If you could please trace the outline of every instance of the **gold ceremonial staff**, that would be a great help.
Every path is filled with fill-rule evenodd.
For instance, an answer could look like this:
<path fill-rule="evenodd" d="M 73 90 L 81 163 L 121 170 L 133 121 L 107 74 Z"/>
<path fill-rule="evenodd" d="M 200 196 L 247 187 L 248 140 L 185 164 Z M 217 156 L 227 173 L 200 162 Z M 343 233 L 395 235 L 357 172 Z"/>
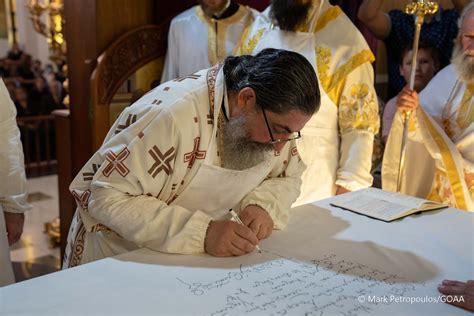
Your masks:
<path fill-rule="evenodd" d="M 417 65 L 417 59 L 421 27 L 423 23 L 425 15 L 430 14 L 435 14 L 438 10 L 438 5 L 437 3 L 424 0 L 414 0 L 412 3 L 408 4 L 405 10 L 406 14 L 415 15 L 415 33 L 413 43 L 411 68 L 409 84 L 410 89 L 414 90 L 414 84 Z M 405 159 L 406 143 L 408 135 L 408 126 L 411 114 L 411 110 L 404 113 L 404 125 L 400 156 L 397 181 L 397 192 L 400 192 L 401 188 L 401 176 L 403 171 Z"/>

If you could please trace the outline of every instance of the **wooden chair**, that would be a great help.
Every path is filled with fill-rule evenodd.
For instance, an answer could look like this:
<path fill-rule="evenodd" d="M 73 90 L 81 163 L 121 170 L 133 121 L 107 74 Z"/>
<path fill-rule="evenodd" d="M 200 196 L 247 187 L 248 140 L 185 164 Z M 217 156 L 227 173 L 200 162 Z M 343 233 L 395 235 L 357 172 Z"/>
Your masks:
<path fill-rule="evenodd" d="M 93 139 L 93 144 L 94 150 L 99 148 L 103 141 L 110 127 L 113 123 L 114 118 L 111 118 L 111 103 L 115 95 L 121 86 L 126 82 L 129 77 L 142 67 L 157 59 L 162 66 L 167 48 L 167 38 L 169 26 L 169 20 L 159 25 L 148 25 L 136 28 L 124 34 L 111 44 L 98 58 L 96 67 L 91 76 L 91 88 Z M 156 78 L 161 78 L 161 73 L 157 73 Z"/>

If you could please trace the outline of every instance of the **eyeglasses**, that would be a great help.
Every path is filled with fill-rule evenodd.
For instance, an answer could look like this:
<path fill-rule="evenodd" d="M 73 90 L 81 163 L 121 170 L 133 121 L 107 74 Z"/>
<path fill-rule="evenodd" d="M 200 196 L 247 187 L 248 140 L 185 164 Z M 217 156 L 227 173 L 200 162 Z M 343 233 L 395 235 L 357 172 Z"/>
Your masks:
<path fill-rule="evenodd" d="M 265 110 L 261 105 L 261 107 L 266 125 L 270 136 L 271 138 L 271 142 L 270 140 L 269 144 L 273 144 L 295 140 L 301 138 L 301 134 L 300 131 L 291 133 L 293 136 L 288 138 L 276 139 L 274 139 L 266 114 Z"/>

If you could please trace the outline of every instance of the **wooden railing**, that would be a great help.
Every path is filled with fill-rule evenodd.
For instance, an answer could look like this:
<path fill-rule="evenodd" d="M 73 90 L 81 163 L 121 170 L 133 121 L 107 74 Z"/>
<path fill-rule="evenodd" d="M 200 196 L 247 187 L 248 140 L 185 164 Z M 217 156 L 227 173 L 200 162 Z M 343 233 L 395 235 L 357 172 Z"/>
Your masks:
<path fill-rule="evenodd" d="M 55 132 L 54 115 L 43 115 L 41 116 L 21 117 L 17 118 L 17 123 L 21 133 L 21 137 L 25 161 L 25 168 L 27 177 L 39 176 L 53 174 L 57 172 Z"/>

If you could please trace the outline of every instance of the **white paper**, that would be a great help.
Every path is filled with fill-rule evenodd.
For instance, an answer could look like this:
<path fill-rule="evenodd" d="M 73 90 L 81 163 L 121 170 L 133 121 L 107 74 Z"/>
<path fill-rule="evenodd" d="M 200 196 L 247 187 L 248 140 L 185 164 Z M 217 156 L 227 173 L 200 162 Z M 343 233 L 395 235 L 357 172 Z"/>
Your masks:
<path fill-rule="evenodd" d="M 424 283 L 414 283 L 397 274 L 391 274 L 356 262 L 338 259 L 336 254 L 327 254 L 310 262 L 306 262 L 280 257 L 267 253 L 266 257 L 274 258 L 264 263 L 252 265 L 243 264 L 237 269 L 221 271 L 209 270 L 194 271 L 186 269 L 175 275 L 173 285 L 182 295 L 186 295 L 185 301 L 197 301 L 202 302 L 195 307 L 198 314 L 219 315 L 329 315 L 335 314 L 342 315 L 370 314 L 377 311 L 382 312 L 384 307 L 424 286 Z M 372 304 L 366 304 L 365 300 L 372 300 Z"/>

